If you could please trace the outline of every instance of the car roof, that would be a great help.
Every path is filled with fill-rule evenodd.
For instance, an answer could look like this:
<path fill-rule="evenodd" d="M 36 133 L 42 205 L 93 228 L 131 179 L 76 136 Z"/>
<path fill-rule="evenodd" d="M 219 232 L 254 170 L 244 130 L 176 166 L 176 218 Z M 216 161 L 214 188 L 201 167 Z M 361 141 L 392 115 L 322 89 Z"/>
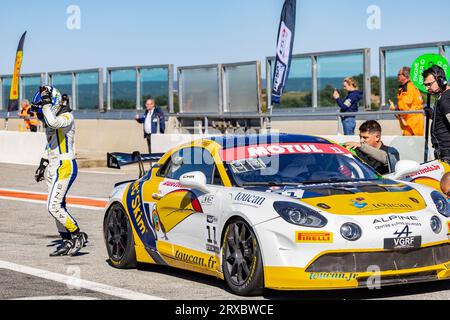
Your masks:
<path fill-rule="evenodd" d="M 259 144 L 286 143 L 316 143 L 333 144 L 329 140 L 319 137 L 315 136 L 295 134 L 279 133 L 275 133 L 271 134 L 262 134 L 240 135 L 233 135 L 215 136 L 207 138 L 219 144 L 222 149 L 226 149 Z"/>

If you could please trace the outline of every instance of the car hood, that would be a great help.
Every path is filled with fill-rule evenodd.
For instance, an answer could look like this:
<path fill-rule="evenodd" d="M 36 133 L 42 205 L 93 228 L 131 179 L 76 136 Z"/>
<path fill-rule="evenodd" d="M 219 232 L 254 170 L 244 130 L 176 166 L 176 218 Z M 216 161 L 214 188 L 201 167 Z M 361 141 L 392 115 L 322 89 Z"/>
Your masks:
<path fill-rule="evenodd" d="M 309 185 L 304 185 L 296 187 L 272 187 L 258 190 L 278 194 L 299 200 L 312 206 L 319 210 L 334 214 L 345 215 L 364 215 L 397 213 L 405 213 L 426 209 L 426 202 L 418 191 L 408 185 L 387 179 L 381 180 L 352 183 L 336 183 Z"/>

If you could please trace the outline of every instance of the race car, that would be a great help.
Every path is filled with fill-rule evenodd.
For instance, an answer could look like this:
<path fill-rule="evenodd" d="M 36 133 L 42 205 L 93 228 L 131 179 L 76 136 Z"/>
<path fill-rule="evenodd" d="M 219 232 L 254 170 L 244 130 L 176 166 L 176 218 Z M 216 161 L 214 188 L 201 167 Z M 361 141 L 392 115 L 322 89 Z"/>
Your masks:
<path fill-rule="evenodd" d="M 404 180 L 421 184 L 428 186 L 440 191 L 440 181 L 442 177 L 445 173 L 450 172 L 450 166 L 447 162 L 439 160 L 433 160 L 421 164 L 419 169 L 416 173 L 406 176 Z"/>
<path fill-rule="evenodd" d="M 284 290 L 340 289 L 447 279 L 450 275 L 450 208 L 445 197 L 438 191 L 426 186 L 397 179 L 417 172 L 418 168 L 405 161 L 399 161 L 393 179 L 381 176 L 341 146 L 323 138 L 304 135 L 280 134 L 262 135 L 212 137 L 187 143 L 171 149 L 139 179 L 116 184 L 104 214 L 104 236 L 110 264 L 117 268 L 133 268 L 138 263 L 160 264 L 194 271 L 224 279 L 230 289 L 238 295 L 259 295 L 265 288 Z"/>

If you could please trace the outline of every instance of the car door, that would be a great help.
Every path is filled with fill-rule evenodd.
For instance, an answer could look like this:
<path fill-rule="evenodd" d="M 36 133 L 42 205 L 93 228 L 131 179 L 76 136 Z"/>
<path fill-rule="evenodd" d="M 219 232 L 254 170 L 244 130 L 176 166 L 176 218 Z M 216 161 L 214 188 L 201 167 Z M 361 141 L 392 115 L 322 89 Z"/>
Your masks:
<path fill-rule="evenodd" d="M 164 178 L 159 185 L 158 192 L 160 198 L 155 207 L 155 217 L 153 221 L 157 220 L 157 231 L 160 244 L 159 249 L 164 256 L 170 256 L 187 264 L 193 264 L 206 269 L 213 267 L 211 261 L 206 262 L 205 259 L 218 252 L 217 225 L 218 219 L 217 215 L 220 211 L 220 202 L 217 198 L 217 193 L 223 184 L 217 171 L 213 158 L 207 149 L 199 147 L 188 147 L 175 152 L 169 160 L 160 170 L 159 175 Z M 193 171 L 201 171 L 206 177 L 210 193 L 203 193 L 198 190 L 183 187 L 178 180 L 184 174 Z"/>

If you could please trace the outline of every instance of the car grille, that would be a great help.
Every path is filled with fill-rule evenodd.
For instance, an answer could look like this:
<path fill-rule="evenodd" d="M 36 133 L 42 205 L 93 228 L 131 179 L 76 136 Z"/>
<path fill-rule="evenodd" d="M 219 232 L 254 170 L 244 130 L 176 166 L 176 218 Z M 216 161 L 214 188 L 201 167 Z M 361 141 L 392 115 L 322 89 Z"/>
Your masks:
<path fill-rule="evenodd" d="M 332 253 L 321 256 L 307 268 L 306 272 L 370 272 L 396 270 L 411 269 L 431 266 L 444 263 L 450 261 L 450 243 L 441 245 L 411 250 L 404 250 L 373 252 Z"/>
<path fill-rule="evenodd" d="M 372 279 L 374 278 L 366 277 L 362 278 L 358 278 L 358 287 L 372 287 L 377 284 L 384 286 L 402 284 L 415 283 L 432 281 L 438 279 L 435 271 L 430 272 L 425 272 L 403 275 L 383 276 L 376 280 Z"/>

